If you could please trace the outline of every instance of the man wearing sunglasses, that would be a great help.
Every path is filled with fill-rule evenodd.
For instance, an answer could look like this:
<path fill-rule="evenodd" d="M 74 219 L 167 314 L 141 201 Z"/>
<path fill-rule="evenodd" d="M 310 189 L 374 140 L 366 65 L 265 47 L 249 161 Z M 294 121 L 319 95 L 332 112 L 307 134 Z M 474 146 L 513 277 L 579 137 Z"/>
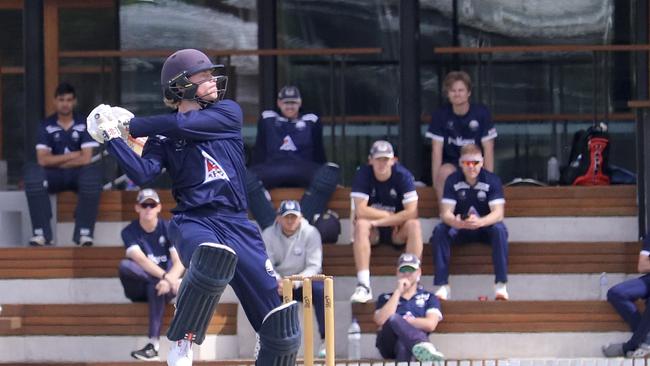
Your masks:
<path fill-rule="evenodd" d="M 420 261 L 416 255 L 405 253 L 399 257 L 396 274 L 397 278 L 396 289 L 391 293 L 384 293 L 378 298 L 374 315 L 374 321 L 380 329 L 377 334 L 376 345 L 382 357 L 400 362 L 409 362 L 414 356 L 419 362 L 432 361 L 438 361 L 444 359 L 443 354 L 436 350 L 435 346 L 429 342 L 428 335 L 435 330 L 438 323 L 442 318 L 439 301 L 434 295 L 424 289 L 419 284 L 421 274 Z"/>
<path fill-rule="evenodd" d="M 294 86 L 284 86 L 277 95 L 277 106 L 281 113 L 271 110 L 264 111 L 258 123 L 257 134 L 251 164 L 247 172 L 246 185 L 249 208 L 255 219 L 262 229 L 272 226 L 275 220 L 275 211 L 269 199 L 267 190 L 280 187 L 301 187 L 306 189 L 301 201 L 303 217 L 313 225 L 317 215 L 324 213 L 329 200 L 337 185 L 339 176 L 339 168 L 337 164 L 327 162 L 323 143 L 322 125 L 315 114 L 301 114 L 302 99 L 299 89 Z"/>
<path fill-rule="evenodd" d="M 445 182 L 444 191 L 439 210 L 441 221 L 433 231 L 432 242 L 434 254 L 434 285 L 439 287 L 435 294 L 439 299 L 446 300 L 450 298 L 449 273 L 450 247 L 452 243 L 457 244 L 477 242 L 489 243 L 492 248 L 492 258 L 495 275 L 495 300 L 507 300 L 509 296 L 506 288 L 508 256 L 508 232 L 503 222 L 505 201 L 501 181 L 499 177 L 483 168 L 483 158 L 481 150 L 476 144 L 462 146 L 459 162 L 461 170 L 450 175 Z"/>
<path fill-rule="evenodd" d="M 144 189 L 139 192 L 134 208 L 139 218 L 131 222 L 121 233 L 126 250 L 126 259 L 121 261 L 119 267 L 119 276 L 125 292 L 126 297 L 135 302 L 147 302 L 149 310 L 149 342 L 144 348 L 131 352 L 131 356 L 137 359 L 148 361 L 158 360 L 159 342 L 160 333 L 165 306 L 177 294 L 184 268 L 176 250 L 167 237 L 168 222 L 158 216 L 161 210 L 160 198 L 153 189 Z"/>
<path fill-rule="evenodd" d="M 373 143 L 368 160 L 368 164 L 360 167 L 355 175 L 350 196 L 353 201 L 354 215 L 354 239 L 353 246 L 358 284 L 351 298 L 351 302 L 365 303 L 372 299 L 372 292 L 370 286 L 370 265 L 371 247 L 380 243 L 390 244 L 401 250 L 404 246 L 406 252 L 420 257 L 422 252 L 422 236 L 420 223 L 418 217 L 418 199 L 413 176 L 405 167 L 397 162 L 392 145 L 387 141 L 379 140 Z"/>

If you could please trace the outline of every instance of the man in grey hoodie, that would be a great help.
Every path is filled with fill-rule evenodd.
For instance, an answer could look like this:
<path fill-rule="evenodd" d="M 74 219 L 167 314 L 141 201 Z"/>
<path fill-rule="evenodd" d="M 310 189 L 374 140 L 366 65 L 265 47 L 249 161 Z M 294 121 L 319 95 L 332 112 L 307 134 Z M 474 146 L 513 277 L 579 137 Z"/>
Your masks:
<path fill-rule="evenodd" d="M 317 229 L 313 226 L 302 216 L 300 205 L 296 200 L 286 200 L 281 202 L 275 223 L 263 230 L 262 237 L 265 244 L 268 256 L 273 266 L 278 284 L 278 294 L 282 297 L 282 278 L 291 275 L 312 276 L 322 273 L 322 243 L 320 234 Z M 321 341 L 321 345 L 317 357 L 325 357 L 324 339 L 325 335 L 324 310 L 324 292 L 323 281 L 312 281 L 312 299 L 318 325 Z M 294 282 L 293 298 L 301 301 L 303 296 L 301 281 Z"/>

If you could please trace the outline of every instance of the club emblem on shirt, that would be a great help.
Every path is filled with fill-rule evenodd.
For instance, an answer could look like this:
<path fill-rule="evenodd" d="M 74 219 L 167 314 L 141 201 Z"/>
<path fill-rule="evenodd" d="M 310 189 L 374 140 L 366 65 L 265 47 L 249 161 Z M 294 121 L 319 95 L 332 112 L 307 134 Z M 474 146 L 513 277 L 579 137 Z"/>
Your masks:
<path fill-rule="evenodd" d="M 453 120 L 448 120 L 447 123 L 447 127 L 449 130 L 453 130 L 454 126 L 454 124 Z"/>
<path fill-rule="evenodd" d="M 477 199 L 480 201 L 485 201 L 486 197 L 486 195 L 485 191 L 480 190 L 482 191 L 477 192 Z"/>
<path fill-rule="evenodd" d="M 79 134 L 76 130 L 72 132 L 71 136 L 73 140 L 77 141 L 79 138 Z"/>
<path fill-rule="evenodd" d="M 302 120 L 298 120 L 295 125 L 296 129 L 301 130 L 305 128 L 306 127 L 306 123 Z"/>
<path fill-rule="evenodd" d="M 60 133 L 56 132 L 58 133 L 55 133 L 53 137 L 54 141 L 57 141 L 57 143 L 60 139 Z"/>
<path fill-rule="evenodd" d="M 286 135 L 283 140 L 283 142 L 279 149 L 283 151 L 297 151 L 297 148 L 292 139 L 289 135 Z"/>
<path fill-rule="evenodd" d="M 459 191 L 458 192 L 458 197 L 460 200 L 464 200 L 466 198 L 466 194 L 467 194 L 466 190 L 461 190 Z"/>
<path fill-rule="evenodd" d="M 394 199 L 397 198 L 397 193 L 395 189 L 394 188 L 391 188 L 390 192 L 389 190 L 390 197 Z"/>
<path fill-rule="evenodd" d="M 162 234 L 159 238 L 158 242 L 160 246 L 164 246 L 166 242 L 166 240 L 164 236 Z"/>
<path fill-rule="evenodd" d="M 216 180 L 225 180 L 229 181 L 229 178 L 224 170 L 218 162 L 212 157 L 207 153 L 201 149 L 201 152 L 204 158 L 205 174 L 205 178 L 203 183 L 205 183 Z"/>
<path fill-rule="evenodd" d="M 479 128 L 479 122 L 476 120 L 472 120 L 469 122 L 469 126 L 470 130 L 475 131 Z"/>
<path fill-rule="evenodd" d="M 416 301 L 416 306 L 419 307 L 424 307 L 425 305 L 425 300 L 422 298 L 417 298 Z"/>

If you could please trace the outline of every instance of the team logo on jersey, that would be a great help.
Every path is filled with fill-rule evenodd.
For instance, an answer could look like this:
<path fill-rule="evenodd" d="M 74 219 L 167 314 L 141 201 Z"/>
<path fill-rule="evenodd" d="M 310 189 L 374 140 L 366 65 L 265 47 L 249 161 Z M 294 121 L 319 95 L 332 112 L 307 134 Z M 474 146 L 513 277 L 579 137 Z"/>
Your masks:
<path fill-rule="evenodd" d="M 373 188 L 370 194 L 371 197 L 375 197 L 376 196 L 376 192 L 375 188 Z"/>
<path fill-rule="evenodd" d="M 481 190 L 477 194 L 477 199 L 480 201 L 485 201 L 486 197 L 487 197 L 486 192 Z"/>
<path fill-rule="evenodd" d="M 265 269 L 268 275 L 272 277 L 275 277 L 275 273 L 276 273 L 274 269 L 270 259 L 267 258 L 266 262 L 265 260 Z"/>
<path fill-rule="evenodd" d="M 284 137 L 283 142 L 279 149 L 283 151 L 297 151 L 297 148 L 291 137 L 288 135 Z"/>
<path fill-rule="evenodd" d="M 394 199 L 397 198 L 397 193 L 395 189 L 394 188 L 391 188 L 390 192 L 389 190 L 390 197 Z"/>
<path fill-rule="evenodd" d="M 465 190 L 461 190 L 459 191 L 458 192 L 458 198 L 459 200 L 463 200 L 466 199 L 467 193 L 467 191 Z"/>
<path fill-rule="evenodd" d="M 479 128 L 479 122 L 476 120 L 472 120 L 469 122 L 469 126 L 470 130 L 475 131 Z"/>
<path fill-rule="evenodd" d="M 164 246 L 166 244 L 166 240 L 164 236 L 162 234 L 159 238 L 158 242 L 160 246 Z"/>
<path fill-rule="evenodd" d="M 295 246 L 293 249 L 293 251 L 294 255 L 298 256 L 302 255 L 303 251 L 301 247 L 299 246 Z"/>
<path fill-rule="evenodd" d="M 60 133 L 56 132 L 58 133 L 55 133 L 53 136 L 54 141 L 58 141 L 56 142 L 60 141 L 61 137 L 60 138 Z"/>
<path fill-rule="evenodd" d="M 201 149 L 201 152 L 204 158 L 205 174 L 205 178 L 203 183 L 205 183 L 216 180 L 225 180 L 229 181 L 229 178 L 224 170 L 218 162 L 212 157 L 207 153 Z"/>
<path fill-rule="evenodd" d="M 417 307 L 424 307 L 425 305 L 425 299 L 421 298 L 417 298 L 415 303 Z"/>
<path fill-rule="evenodd" d="M 448 120 L 447 123 L 447 127 L 449 130 L 453 130 L 454 128 L 454 124 L 453 120 Z"/>
<path fill-rule="evenodd" d="M 74 130 L 71 135 L 72 139 L 76 141 L 79 139 L 79 133 L 75 130 Z"/>
<path fill-rule="evenodd" d="M 295 125 L 296 129 L 301 130 L 305 128 L 306 127 L 306 123 L 302 120 L 298 120 Z"/>

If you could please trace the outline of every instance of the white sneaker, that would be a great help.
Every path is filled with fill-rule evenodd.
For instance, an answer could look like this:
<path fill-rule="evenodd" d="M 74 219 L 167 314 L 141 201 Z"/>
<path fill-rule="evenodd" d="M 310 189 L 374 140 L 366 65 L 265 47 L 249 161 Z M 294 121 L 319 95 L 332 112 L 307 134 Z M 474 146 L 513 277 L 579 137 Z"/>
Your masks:
<path fill-rule="evenodd" d="M 507 291 L 506 284 L 501 282 L 499 282 L 495 284 L 495 300 L 508 300 L 509 296 Z"/>
<path fill-rule="evenodd" d="M 355 290 L 350 299 L 351 303 L 366 303 L 371 300 L 373 298 L 371 289 L 362 284 L 358 284 Z"/>
<path fill-rule="evenodd" d="M 444 356 L 441 352 L 437 351 L 435 347 L 432 343 L 428 342 L 420 342 L 413 346 L 412 352 L 416 359 L 421 362 L 434 361 L 440 361 L 444 360 Z"/>
<path fill-rule="evenodd" d="M 441 285 L 435 293 L 434 295 L 440 300 L 447 301 L 450 297 L 450 286 L 448 285 Z"/>
<path fill-rule="evenodd" d="M 192 342 L 187 340 L 180 340 L 172 343 L 168 354 L 167 361 L 168 366 L 191 366 L 193 359 Z"/>
<path fill-rule="evenodd" d="M 324 340 L 322 340 L 320 347 L 317 354 L 317 358 L 325 358 L 326 356 L 326 345 Z"/>
<path fill-rule="evenodd" d="M 80 236 L 79 243 L 80 246 L 85 247 L 92 246 L 93 244 L 93 238 L 89 236 L 82 236 L 84 235 Z"/>
<path fill-rule="evenodd" d="M 40 235 L 34 235 L 29 241 L 29 245 L 32 246 L 36 246 L 36 247 L 48 245 L 48 244 L 44 236 Z"/>

